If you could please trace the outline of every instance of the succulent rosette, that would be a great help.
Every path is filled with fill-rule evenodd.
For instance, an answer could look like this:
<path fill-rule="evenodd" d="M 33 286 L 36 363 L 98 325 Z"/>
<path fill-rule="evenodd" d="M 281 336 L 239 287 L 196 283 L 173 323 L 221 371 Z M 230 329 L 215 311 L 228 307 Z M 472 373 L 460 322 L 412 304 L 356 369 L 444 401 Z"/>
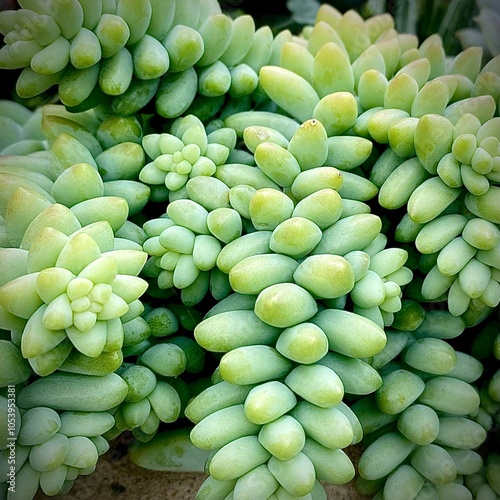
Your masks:
<path fill-rule="evenodd" d="M 74 348 L 85 356 L 96 358 L 105 352 L 120 351 L 124 336 L 121 319 L 132 309 L 142 313 L 143 307 L 136 307 L 140 296 L 146 291 L 147 282 L 138 276 L 147 258 L 147 253 L 134 249 L 114 249 L 114 235 L 111 225 L 106 221 L 99 221 L 66 233 L 62 230 L 49 226 L 43 227 L 32 238 L 27 248 L 2 248 L 2 285 L 0 289 L 0 302 L 2 310 L 2 327 L 16 332 L 23 356 L 28 359 L 35 372 L 41 375 L 47 375 L 60 367 Z"/>
<path fill-rule="evenodd" d="M 225 163 L 236 143 L 236 134 L 234 130 L 229 128 L 222 128 L 207 134 L 205 127 L 201 120 L 195 115 L 188 115 L 175 121 L 169 132 L 148 134 L 143 139 L 143 147 L 151 161 L 142 168 L 139 174 L 139 179 L 147 185 L 165 185 L 169 191 L 179 194 L 179 190 L 184 187 L 189 179 L 199 176 L 214 176 L 217 166 Z"/>

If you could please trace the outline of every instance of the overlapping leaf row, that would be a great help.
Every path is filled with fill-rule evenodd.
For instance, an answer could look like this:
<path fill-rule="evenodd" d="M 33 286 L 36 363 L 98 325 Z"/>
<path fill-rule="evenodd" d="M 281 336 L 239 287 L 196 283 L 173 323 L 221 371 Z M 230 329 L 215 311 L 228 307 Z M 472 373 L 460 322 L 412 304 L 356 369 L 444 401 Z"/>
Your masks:
<path fill-rule="evenodd" d="M 78 474 L 91 473 L 106 442 L 129 430 L 136 439 L 130 458 L 141 466 L 176 470 L 178 449 L 184 449 L 183 466 L 209 472 L 197 498 L 261 498 L 326 497 L 321 481 L 342 485 L 356 476 L 359 491 L 385 499 L 426 495 L 466 498 L 499 493 L 496 446 L 500 402 L 498 361 L 499 245 L 499 57 L 483 62 L 481 48 L 470 48 L 450 58 L 436 34 L 423 41 L 395 31 L 392 18 L 385 14 L 364 20 L 354 10 L 343 13 L 323 4 L 314 23 L 299 34 L 256 27 L 250 15 L 231 19 L 214 3 L 172 2 L 158 15 L 159 2 L 102 2 L 101 10 L 76 2 L 22 3 L 20 10 L 1 13 L 3 68 L 23 68 L 15 88 L 21 97 L 36 97 L 57 89 L 60 102 L 30 110 L 12 101 L 1 101 L 2 119 L 6 129 L 1 159 L 2 259 L 0 296 L 3 358 L 9 370 L 3 381 L 2 412 L 8 413 L 7 386 L 18 384 L 18 437 L 30 427 L 29 412 L 52 410 L 32 433 L 42 437 L 26 440 L 16 478 L 30 497 L 41 487 L 48 495 L 69 490 Z M 89 427 L 78 439 L 92 442 L 92 460 L 79 465 L 71 459 L 72 439 L 63 422 L 73 418 Z M 364 447 L 357 472 L 345 449 L 354 443 Z M 7 461 L 9 452 L 5 435 L 2 455 Z M 38 448 L 51 451 L 48 464 Z"/>

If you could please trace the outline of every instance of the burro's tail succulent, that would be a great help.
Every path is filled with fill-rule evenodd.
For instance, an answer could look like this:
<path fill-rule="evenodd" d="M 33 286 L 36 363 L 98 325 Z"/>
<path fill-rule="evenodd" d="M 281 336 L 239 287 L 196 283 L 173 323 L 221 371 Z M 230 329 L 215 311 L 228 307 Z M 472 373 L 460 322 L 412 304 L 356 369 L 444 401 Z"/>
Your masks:
<path fill-rule="evenodd" d="M 135 304 L 147 288 L 147 282 L 138 276 L 147 258 L 146 252 L 134 249 L 114 249 L 114 235 L 109 222 L 102 221 L 87 225 L 66 234 L 62 230 L 51 227 L 43 227 L 31 240 L 27 248 L 2 248 L 2 284 L 0 291 L 1 322 L 3 328 L 12 330 L 23 356 L 28 359 L 35 373 L 44 376 L 64 367 L 65 362 L 75 356 L 107 359 L 107 371 L 113 371 L 120 365 L 124 334 L 122 321 L 131 309 L 142 313 L 143 309 Z M 71 211 L 65 207 L 61 210 L 67 214 Z"/>

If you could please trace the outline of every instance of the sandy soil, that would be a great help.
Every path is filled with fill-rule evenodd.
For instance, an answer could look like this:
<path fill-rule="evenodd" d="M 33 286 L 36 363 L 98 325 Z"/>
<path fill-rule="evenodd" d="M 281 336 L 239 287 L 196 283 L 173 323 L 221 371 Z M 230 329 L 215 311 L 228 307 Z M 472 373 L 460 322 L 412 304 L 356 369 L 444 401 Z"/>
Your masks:
<path fill-rule="evenodd" d="M 110 451 L 100 457 L 96 470 L 88 476 L 80 476 L 69 493 L 55 497 L 48 497 L 40 491 L 34 500 L 145 500 L 194 500 L 199 487 L 206 477 L 203 473 L 173 473 L 148 470 L 137 466 L 131 462 L 127 455 L 126 448 L 119 439 L 111 443 Z M 367 500 L 368 497 L 358 494 L 352 481 L 346 485 L 336 486 L 329 484 L 324 486 L 329 500 Z M 356 466 L 359 451 L 355 446 L 346 450 Z"/>

